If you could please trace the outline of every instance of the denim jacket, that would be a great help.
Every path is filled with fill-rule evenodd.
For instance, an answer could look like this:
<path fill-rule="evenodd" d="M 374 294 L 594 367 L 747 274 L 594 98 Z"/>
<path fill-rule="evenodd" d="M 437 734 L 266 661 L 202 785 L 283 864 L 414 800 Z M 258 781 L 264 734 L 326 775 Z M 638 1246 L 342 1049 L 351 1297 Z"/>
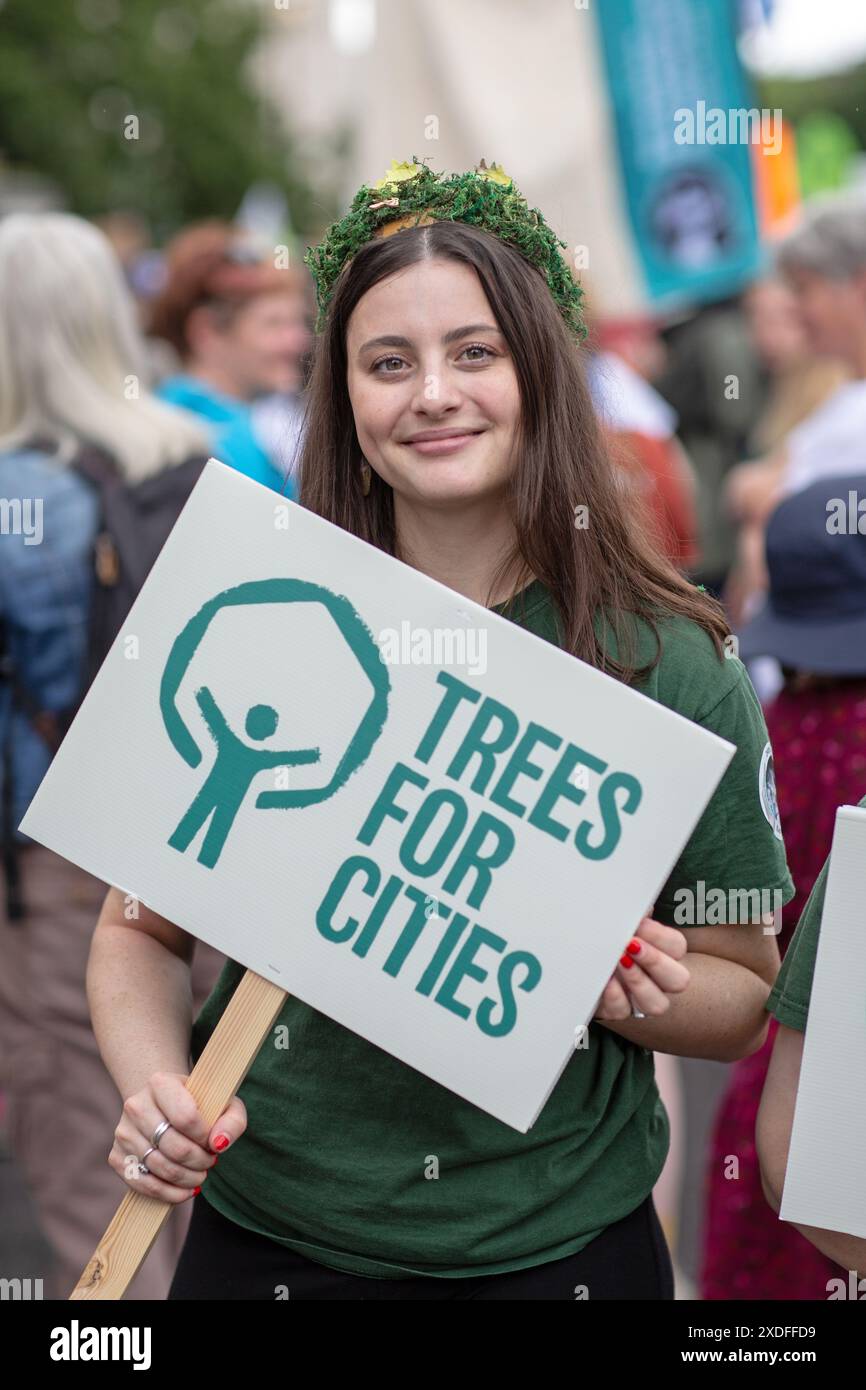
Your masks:
<path fill-rule="evenodd" d="M 0 618 L 5 632 L 5 644 L 20 683 L 39 710 L 60 712 L 77 700 L 86 667 L 87 629 L 92 579 L 91 553 L 99 518 L 99 500 L 93 488 L 51 454 L 32 448 L 0 453 Z M 51 752 L 26 713 L 14 707 L 9 677 L 0 678 L 0 751 L 11 745 L 13 825 L 18 825 L 50 763 Z M 0 758 L 0 780 L 5 776 L 6 757 Z M 18 832 L 19 841 L 28 839 Z"/>

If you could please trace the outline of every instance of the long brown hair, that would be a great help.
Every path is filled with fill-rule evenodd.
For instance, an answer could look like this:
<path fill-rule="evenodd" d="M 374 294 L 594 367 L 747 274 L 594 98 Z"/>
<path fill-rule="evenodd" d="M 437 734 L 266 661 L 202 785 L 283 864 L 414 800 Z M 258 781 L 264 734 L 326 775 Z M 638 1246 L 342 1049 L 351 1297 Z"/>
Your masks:
<path fill-rule="evenodd" d="M 687 581 L 668 560 L 655 553 L 650 535 L 609 456 L 586 383 L 581 349 L 567 328 L 541 274 L 501 238 L 465 224 L 439 221 L 369 241 L 344 266 L 332 297 L 325 327 L 317 342 L 310 384 L 305 440 L 299 464 L 299 500 L 303 506 L 389 554 L 401 557 L 395 527 L 392 489 L 373 471 L 369 496 L 362 493 L 360 466 L 363 461 L 347 386 L 346 334 L 350 316 L 364 294 L 388 275 L 427 258 L 449 259 L 473 267 L 511 352 L 520 391 L 521 409 L 508 497 L 516 535 L 514 551 L 499 566 L 489 592 L 513 574 L 525 583 L 533 574 L 549 589 L 560 621 L 562 646 L 569 652 L 628 683 L 646 677 L 660 658 L 660 639 L 654 619 L 673 613 L 689 618 L 708 631 L 721 658 L 729 628 L 721 605 Z M 645 619 L 654 633 L 658 648 L 652 663 L 635 667 L 637 633 L 626 613 Z M 592 619 L 597 612 L 606 615 L 615 635 L 617 659 L 610 654 Z M 577 527 L 575 507 L 586 506 L 588 527 Z"/>

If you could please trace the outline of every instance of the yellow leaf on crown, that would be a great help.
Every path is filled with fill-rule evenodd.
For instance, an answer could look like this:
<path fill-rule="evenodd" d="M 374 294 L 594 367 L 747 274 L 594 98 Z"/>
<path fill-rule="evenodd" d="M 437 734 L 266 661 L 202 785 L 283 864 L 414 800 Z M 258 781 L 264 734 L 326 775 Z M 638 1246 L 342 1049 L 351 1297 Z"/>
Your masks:
<path fill-rule="evenodd" d="M 372 186 L 375 189 L 380 189 L 392 184 L 399 183 L 418 176 L 424 166 L 403 161 L 399 163 L 393 159 L 391 165 L 384 177 Z"/>
<path fill-rule="evenodd" d="M 512 178 L 505 173 L 501 165 L 497 164 L 493 164 L 488 167 L 483 159 L 476 170 L 479 175 L 497 183 L 507 185 L 513 182 Z"/>

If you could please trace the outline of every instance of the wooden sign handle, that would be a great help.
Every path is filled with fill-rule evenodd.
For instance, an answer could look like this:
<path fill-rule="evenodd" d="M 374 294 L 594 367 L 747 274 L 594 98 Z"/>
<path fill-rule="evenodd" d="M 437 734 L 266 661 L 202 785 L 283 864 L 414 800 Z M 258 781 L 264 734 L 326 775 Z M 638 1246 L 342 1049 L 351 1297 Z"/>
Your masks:
<path fill-rule="evenodd" d="M 208 1128 L 215 1123 L 237 1091 L 287 997 L 287 991 L 247 969 L 186 1083 Z M 69 1299 L 119 1300 L 149 1251 L 175 1205 L 128 1189 Z"/>

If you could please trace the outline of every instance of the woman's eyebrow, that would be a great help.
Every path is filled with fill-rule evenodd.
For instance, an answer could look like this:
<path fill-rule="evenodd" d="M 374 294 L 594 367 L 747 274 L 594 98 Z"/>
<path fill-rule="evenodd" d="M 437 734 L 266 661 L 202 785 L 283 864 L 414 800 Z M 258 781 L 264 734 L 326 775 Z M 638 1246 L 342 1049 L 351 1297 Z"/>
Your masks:
<path fill-rule="evenodd" d="M 499 334 L 500 330 L 491 324 L 481 323 L 475 323 L 457 328 L 444 335 L 442 339 L 443 344 L 448 344 L 470 334 L 483 332 Z M 397 335 L 383 335 L 366 341 L 359 349 L 360 353 L 372 348 L 379 347 L 393 347 L 408 348 L 412 346 L 411 340 L 405 337 Z"/>

